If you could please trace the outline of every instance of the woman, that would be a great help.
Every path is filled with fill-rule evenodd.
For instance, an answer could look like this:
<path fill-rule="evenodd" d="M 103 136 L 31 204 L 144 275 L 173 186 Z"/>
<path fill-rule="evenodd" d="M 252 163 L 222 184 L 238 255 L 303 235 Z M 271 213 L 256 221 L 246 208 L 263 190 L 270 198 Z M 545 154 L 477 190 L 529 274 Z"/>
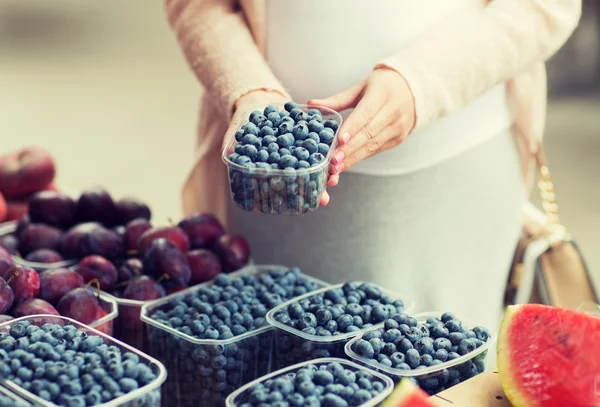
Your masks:
<path fill-rule="evenodd" d="M 530 146 L 542 136 L 545 111 L 545 62 L 569 37 L 580 17 L 581 2 L 577 0 L 424 0 L 305 0 L 299 2 L 268 0 L 166 0 L 168 15 L 190 65 L 206 89 L 200 119 L 196 161 L 184 188 L 184 212 L 210 211 L 227 220 L 231 229 L 249 236 L 256 261 L 300 266 L 308 273 L 332 282 L 351 279 L 371 280 L 415 300 L 421 310 L 449 310 L 492 328 L 497 325 L 504 284 L 521 226 L 521 205 L 527 198 L 523 176 L 530 167 Z M 324 208 L 300 217 L 269 216 L 241 211 L 230 202 L 224 166 L 220 158 L 223 139 L 247 109 L 257 104 L 278 102 L 290 99 L 342 110 L 353 109 L 338 132 L 341 146 L 335 153 L 329 183 L 332 187 L 322 198 Z"/>

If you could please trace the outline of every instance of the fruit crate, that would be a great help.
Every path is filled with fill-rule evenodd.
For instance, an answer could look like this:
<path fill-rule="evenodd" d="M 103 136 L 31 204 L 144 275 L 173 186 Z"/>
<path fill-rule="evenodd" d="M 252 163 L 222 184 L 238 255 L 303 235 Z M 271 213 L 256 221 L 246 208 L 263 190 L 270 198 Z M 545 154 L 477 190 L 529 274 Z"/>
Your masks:
<path fill-rule="evenodd" d="M 347 358 L 344 349 L 345 344 L 351 339 L 371 329 L 371 327 L 331 336 L 321 336 L 308 334 L 278 321 L 277 314 L 291 305 L 319 294 L 324 294 L 328 291 L 342 288 L 346 283 L 340 283 L 312 292 L 286 302 L 269 311 L 266 317 L 268 322 L 276 328 L 274 335 L 275 350 L 274 367 L 279 369 L 302 362 L 325 357 Z M 398 295 L 375 284 L 368 283 L 380 290 L 383 296 L 388 296 L 395 300 L 403 300 L 405 309 L 401 312 L 409 313 L 413 311 L 415 303 L 407 297 Z M 383 326 L 383 321 L 375 325 L 375 327 Z M 358 285 L 364 284 L 364 282 L 351 282 Z"/>
<path fill-rule="evenodd" d="M 159 310 L 167 304 L 184 298 L 214 284 L 214 280 L 142 305 L 141 319 L 147 326 L 150 354 L 164 362 L 169 371 L 169 378 L 163 388 L 163 398 L 166 404 L 175 407 L 223 407 L 227 396 L 237 388 L 270 372 L 273 349 L 273 327 L 264 326 L 225 340 L 198 339 L 174 329 L 150 318 L 153 313 Z M 253 265 L 228 275 L 233 281 L 246 276 L 259 276 L 272 271 L 288 271 L 288 267 L 267 265 Z M 313 282 L 318 287 L 325 287 L 329 284 L 301 273 L 303 278 Z"/>
<path fill-rule="evenodd" d="M 237 206 L 246 211 L 273 214 L 299 215 L 318 209 L 320 196 L 326 190 L 330 164 L 333 154 L 338 142 L 337 137 L 338 130 L 342 123 L 342 117 L 338 112 L 322 107 L 310 107 L 306 105 L 297 105 L 297 108 L 306 113 L 313 109 L 319 110 L 323 120 L 334 119 L 338 124 L 338 128 L 333 131 L 334 136 L 325 159 L 320 163 L 307 168 L 297 169 L 290 168 L 282 169 L 247 167 L 231 160 L 230 156 L 235 153 L 235 148 L 237 141 L 235 135 L 248 121 L 251 112 L 258 110 L 262 111 L 268 106 L 274 106 L 280 110 L 284 109 L 284 104 L 258 105 L 245 113 L 235 129 L 228 137 L 222 158 L 228 169 L 231 198 Z"/>
<path fill-rule="evenodd" d="M 100 331 L 89 327 L 69 318 L 60 316 L 40 315 L 33 315 L 12 320 L 0 325 L 0 333 L 7 333 L 19 322 L 27 321 L 33 325 L 42 326 L 48 323 L 56 324 L 63 327 L 74 326 L 79 331 L 102 338 L 105 345 L 117 347 L 122 353 L 129 352 L 135 354 L 141 363 L 149 367 L 156 377 L 150 382 L 138 388 L 105 403 L 96 404 L 100 407 L 161 407 L 161 387 L 167 376 L 167 372 L 162 363 L 132 347 L 119 341 Z M 43 399 L 23 388 L 10 380 L 0 379 L 1 384 L 14 393 L 38 407 L 58 407 L 55 403 Z"/>
<path fill-rule="evenodd" d="M 366 402 L 355 407 L 374 407 L 379 405 L 390 395 L 393 390 L 394 384 L 390 378 L 380 373 L 373 371 L 353 362 L 337 358 L 322 358 L 301 363 L 279 370 L 245 385 L 237 390 L 228 397 L 226 401 L 226 407 L 241 407 L 247 405 L 250 399 L 250 391 L 254 386 L 262 384 L 271 379 L 275 379 L 292 374 L 305 367 L 311 365 L 318 367 L 332 363 L 339 363 L 345 370 L 349 370 L 356 374 L 358 371 L 367 372 L 372 376 L 372 380 L 368 382 L 371 384 L 378 382 L 384 388 L 375 396 Z"/>
<path fill-rule="evenodd" d="M 0 386 L 0 406 L 5 407 L 29 407 L 34 406 L 30 403 L 12 392 L 6 388 Z"/>
<path fill-rule="evenodd" d="M 356 353 L 353 347 L 357 341 L 369 332 L 381 329 L 381 327 L 371 329 L 354 338 L 345 345 L 345 353 L 354 361 L 389 376 L 396 384 L 403 378 L 408 378 L 412 380 L 428 393 L 433 395 L 485 371 L 485 361 L 488 351 L 496 341 L 496 335 L 492 334 L 483 345 L 470 352 L 455 359 L 433 366 L 426 367 L 422 369 L 410 370 L 399 369 L 386 366 L 373 359 L 368 359 Z M 414 315 L 419 324 L 425 323 L 429 317 L 438 318 L 443 314 L 439 312 L 427 312 Z M 464 328 L 471 328 L 477 326 L 469 321 L 462 320 Z M 453 380 L 452 385 L 448 385 Z"/>
<path fill-rule="evenodd" d="M 17 264 L 31 268 L 38 272 L 42 272 L 46 270 L 61 268 L 72 268 L 78 264 L 78 260 L 73 259 L 71 260 L 65 260 L 60 262 L 50 263 L 43 263 L 33 262 L 27 261 L 22 258 L 18 256 L 12 255 L 13 260 Z M 18 221 L 11 221 L 9 222 L 0 223 L 0 236 L 10 235 L 16 232 L 17 226 Z"/>

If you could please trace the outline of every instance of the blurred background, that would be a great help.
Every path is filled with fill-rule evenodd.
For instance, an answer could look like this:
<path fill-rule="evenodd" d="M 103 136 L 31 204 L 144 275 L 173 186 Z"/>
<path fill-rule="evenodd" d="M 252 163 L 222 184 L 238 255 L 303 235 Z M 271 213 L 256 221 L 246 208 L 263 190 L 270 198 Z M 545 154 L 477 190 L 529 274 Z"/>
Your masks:
<path fill-rule="evenodd" d="M 106 186 L 116 196 L 130 194 L 150 203 L 159 222 L 178 218 L 180 213 L 180 188 L 192 158 L 196 116 L 201 89 L 187 68 L 164 17 L 161 1 L 127 0 L 127 6 L 120 0 L 87 1 L 75 0 L 0 0 L 0 155 L 29 144 L 43 146 L 53 154 L 58 164 L 60 184 L 76 190 L 95 184 Z M 568 43 L 549 63 L 550 101 L 545 144 L 555 180 L 563 221 L 578 239 L 600 283 L 600 257 L 596 234 L 600 227 L 600 136 L 598 122 L 600 111 L 600 1 L 586 1 L 581 25 Z"/>

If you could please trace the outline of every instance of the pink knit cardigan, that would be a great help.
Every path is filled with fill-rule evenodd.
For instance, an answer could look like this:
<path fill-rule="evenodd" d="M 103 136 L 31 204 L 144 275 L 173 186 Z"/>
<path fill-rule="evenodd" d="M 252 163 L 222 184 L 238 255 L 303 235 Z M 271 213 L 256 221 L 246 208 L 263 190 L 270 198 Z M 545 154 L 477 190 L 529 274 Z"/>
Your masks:
<path fill-rule="evenodd" d="M 544 62 L 562 46 L 577 25 L 581 12 L 581 0 L 491 0 L 485 8 L 453 14 L 415 43 L 376 65 L 394 69 L 406 78 L 414 94 L 417 118 L 417 129 L 460 108 L 497 84 L 506 82 L 509 100 L 520 150 L 524 175 L 528 175 L 531 151 L 543 135 L 546 110 L 546 76 Z M 252 90 L 265 89 L 287 93 L 269 68 L 263 56 L 265 35 L 265 0 L 165 0 L 168 17 L 189 64 L 205 89 L 200 115 L 195 159 L 183 189 L 183 209 L 185 214 L 208 210 L 225 221 L 228 195 L 225 167 L 220 158 L 222 140 L 237 99 Z"/>

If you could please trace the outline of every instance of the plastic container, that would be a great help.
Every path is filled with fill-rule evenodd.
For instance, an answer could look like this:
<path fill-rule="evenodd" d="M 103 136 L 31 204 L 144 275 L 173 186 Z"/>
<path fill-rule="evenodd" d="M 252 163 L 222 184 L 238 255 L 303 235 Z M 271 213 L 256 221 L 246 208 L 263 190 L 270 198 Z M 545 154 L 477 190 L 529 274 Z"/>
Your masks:
<path fill-rule="evenodd" d="M 226 340 L 197 339 L 158 322 L 150 318 L 152 314 L 171 301 L 180 299 L 214 283 L 208 282 L 143 305 L 140 319 L 147 325 L 150 354 L 164 362 L 169 371 L 169 377 L 163 389 L 163 401 L 171 407 L 223 407 L 226 398 L 232 391 L 253 380 L 270 372 L 273 347 L 273 330 L 271 326 L 265 326 Z M 286 266 L 250 266 L 229 275 L 233 279 L 246 275 L 257 276 L 275 270 L 289 270 Z M 315 282 L 318 287 L 327 286 L 325 282 L 304 275 L 304 277 Z"/>
<path fill-rule="evenodd" d="M 275 349 L 274 368 L 279 369 L 318 358 L 328 357 L 347 358 L 344 349 L 345 344 L 351 339 L 374 327 L 365 328 L 358 331 L 332 336 L 323 336 L 311 335 L 286 325 L 276 320 L 275 315 L 281 310 L 286 308 L 291 304 L 299 301 L 330 290 L 342 287 L 346 283 L 340 283 L 309 293 L 286 302 L 269 311 L 266 317 L 267 321 L 276 328 L 275 335 Z M 395 300 L 404 300 L 404 313 L 410 313 L 415 307 L 414 302 L 407 299 L 407 297 L 399 296 L 375 284 L 371 284 L 380 289 L 383 294 Z M 382 326 L 383 322 L 374 326 Z M 355 282 L 359 285 L 364 282 Z"/>
<path fill-rule="evenodd" d="M 123 352 L 130 352 L 134 353 L 138 356 L 140 361 L 148 365 L 156 375 L 156 379 L 144 386 L 115 399 L 99 405 L 99 407 L 161 407 L 161 396 L 160 389 L 167 376 L 167 372 L 165 368 L 161 363 L 132 347 L 123 343 L 100 331 L 91 328 L 71 319 L 65 317 L 44 315 L 33 315 L 12 320 L 0 325 L 0 332 L 6 332 L 10 330 L 12 326 L 21 321 L 28 321 L 33 324 L 38 325 L 42 325 L 46 323 L 52 323 L 64 326 L 68 325 L 72 325 L 89 334 L 102 337 L 108 346 L 116 346 Z M 32 402 L 34 406 L 43 407 L 55 407 L 55 404 L 42 399 L 8 380 L 0 380 L 1 384 L 19 396 Z"/>
<path fill-rule="evenodd" d="M 23 407 L 29 407 L 34 405 L 27 401 L 5 388 L 0 385 L 0 406 Z"/>
<path fill-rule="evenodd" d="M 408 370 L 396 369 L 382 365 L 375 360 L 365 358 L 357 354 L 353 349 L 353 345 L 367 332 L 365 332 L 347 343 L 345 349 L 346 354 L 353 360 L 389 376 L 395 383 L 399 382 L 401 378 L 410 378 L 416 382 L 420 387 L 431 395 L 436 394 L 444 390 L 485 371 L 485 360 L 489 349 L 496 342 L 496 334 L 491 334 L 489 339 L 483 345 L 471 352 L 456 359 L 437 365 L 419 370 Z M 418 314 L 413 317 L 420 323 L 424 323 L 430 317 L 441 318 L 442 312 L 428 312 Z M 463 325 L 469 329 L 478 325 L 462 319 Z M 368 331 L 371 331 L 382 328 L 375 328 Z"/>
<path fill-rule="evenodd" d="M 114 322 L 118 315 L 118 310 L 117 303 L 115 302 L 113 297 L 102 292 L 100 292 L 99 299 L 99 303 L 102 308 L 106 313 L 106 315 L 99 319 L 89 324 L 90 327 L 100 331 L 108 335 L 112 336 L 114 331 Z"/>
<path fill-rule="evenodd" d="M 226 407 L 238 407 L 247 402 L 248 392 L 251 388 L 270 379 L 280 377 L 299 370 L 308 365 L 320 366 L 326 364 L 337 362 L 343 365 L 345 369 L 351 370 L 354 372 L 367 370 L 373 377 L 373 382 L 377 381 L 384 385 L 384 389 L 375 397 L 357 407 L 373 407 L 378 405 L 390 395 L 394 386 L 392 380 L 385 376 L 379 373 L 363 367 L 353 362 L 337 358 L 322 358 L 301 363 L 279 370 L 245 385 L 237 390 L 228 397 L 226 401 Z"/>
<path fill-rule="evenodd" d="M 268 104 L 256 106 L 244 113 L 243 118 L 229 137 L 221 158 L 228 168 L 231 197 L 237 206 L 247 211 L 275 214 L 299 215 L 318 209 L 320 196 L 326 189 L 330 163 L 337 144 L 337 129 L 325 160 L 319 164 L 305 169 L 291 170 L 256 168 L 250 168 L 235 163 L 228 158 L 235 150 L 236 141 L 235 134 L 246 123 L 251 112 L 257 110 L 262 111 Z M 321 113 L 323 120 L 334 119 L 341 127 L 342 119 L 340 114 L 330 109 L 322 107 L 315 108 L 304 105 L 297 105 L 302 111 L 307 112 L 311 109 L 318 109 Z M 284 104 L 272 104 L 283 111 Z"/>
<path fill-rule="evenodd" d="M 12 257 L 15 263 L 24 266 L 31 268 L 39 272 L 52 269 L 61 268 L 71 268 L 77 265 L 79 261 L 74 259 L 65 260 L 60 262 L 51 263 L 47 263 L 29 262 L 18 256 L 13 255 Z M 0 224 L 0 236 L 12 234 L 16 231 L 17 227 L 17 221 L 11 221 Z"/>

